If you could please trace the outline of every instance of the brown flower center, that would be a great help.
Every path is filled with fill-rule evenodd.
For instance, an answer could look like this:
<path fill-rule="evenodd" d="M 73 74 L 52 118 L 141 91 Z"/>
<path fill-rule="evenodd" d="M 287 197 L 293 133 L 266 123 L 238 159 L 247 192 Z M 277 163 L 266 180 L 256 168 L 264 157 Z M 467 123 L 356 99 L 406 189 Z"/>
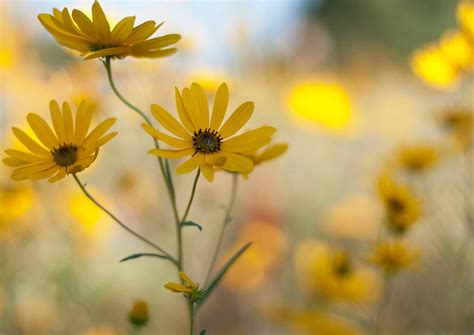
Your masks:
<path fill-rule="evenodd" d="M 54 160 L 59 166 L 63 167 L 67 167 L 73 165 L 77 160 L 77 148 L 75 145 L 69 144 L 62 144 L 64 145 L 60 145 L 60 147 L 53 150 L 51 152 L 53 156 Z"/>
<path fill-rule="evenodd" d="M 193 144 L 196 151 L 207 154 L 218 152 L 220 148 L 222 142 L 222 138 L 218 132 L 214 130 L 209 129 L 201 130 L 200 128 L 198 132 L 194 132 L 193 140 Z"/>

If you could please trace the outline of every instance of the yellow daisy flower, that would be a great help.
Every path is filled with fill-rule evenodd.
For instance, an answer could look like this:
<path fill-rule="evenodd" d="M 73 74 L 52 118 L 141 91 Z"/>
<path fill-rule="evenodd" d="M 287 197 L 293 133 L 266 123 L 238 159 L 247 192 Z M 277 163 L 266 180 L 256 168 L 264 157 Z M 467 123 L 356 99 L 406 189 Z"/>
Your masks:
<path fill-rule="evenodd" d="M 405 244 L 398 240 L 388 240 L 377 244 L 374 249 L 372 254 L 369 258 L 370 262 L 380 267 L 382 271 L 388 274 L 393 274 L 414 265 L 418 257 L 418 253 L 414 250 L 408 248 Z"/>
<path fill-rule="evenodd" d="M 473 41 L 474 39 L 474 2 L 470 1 L 460 1 L 457 8 L 457 16 L 458 24 L 461 28 L 466 36 Z"/>
<path fill-rule="evenodd" d="M 398 234 L 403 234 L 414 224 L 418 221 L 421 215 L 421 201 L 418 197 L 414 195 L 412 190 L 408 186 L 399 184 L 394 181 L 391 176 L 385 175 L 379 179 L 379 195 L 384 205 L 387 221 L 388 228 L 392 231 Z"/>
<path fill-rule="evenodd" d="M 184 88 L 181 94 L 176 88 L 176 104 L 181 124 L 161 106 L 152 104 L 151 109 L 153 115 L 160 124 L 171 133 L 175 134 L 178 138 L 167 135 L 147 124 L 142 124 L 145 131 L 155 138 L 179 150 L 153 149 L 148 153 L 167 158 L 192 157 L 177 167 L 176 172 L 180 174 L 188 173 L 199 167 L 206 179 L 212 181 L 214 177 L 214 167 L 237 173 L 250 173 L 253 169 L 255 163 L 244 154 L 258 149 L 271 141 L 271 137 L 276 130 L 275 128 L 266 126 L 233 137 L 247 122 L 253 113 L 254 107 L 253 102 L 245 102 L 239 106 L 227 120 L 223 123 L 229 99 L 228 87 L 225 83 L 221 84 L 217 91 L 211 118 L 209 116 L 209 108 L 205 92 L 199 84 L 193 83 L 190 88 Z"/>
<path fill-rule="evenodd" d="M 49 183 L 61 180 L 67 174 L 80 172 L 86 168 L 96 159 L 99 147 L 103 145 L 116 136 L 118 132 L 114 132 L 104 135 L 115 122 L 116 118 L 109 118 L 101 123 L 89 133 L 93 110 L 82 101 L 79 107 L 74 121 L 70 106 L 67 102 L 63 102 L 62 113 L 58 103 L 54 99 L 50 103 L 50 109 L 54 132 L 44 119 L 33 113 L 27 114 L 27 120 L 29 124 L 39 141 L 34 140 L 21 129 L 13 127 L 13 132 L 29 152 L 12 149 L 4 150 L 9 157 L 2 160 L 6 165 L 17 168 L 12 173 L 11 178 L 17 181 L 27 179 L 41 179 L 48 178 Z"/>
<path fill-rule="evenodd" d="M 195 302 L 201 299 L 201 295 L 202 291 L 199 289 L 199 285 L 195 284 L 184 272 L 180 271 L 179 274 L 180 277 L 183 282 L 183 284 L 172 282 L 165 284 L 164 287 L 169 290 L 176 293 L 183 293 L 185 297 L 193 302 Z"/>
<path fill-rule="evenodd" d="M 123 58 L 127 56 L 151 58 L 167 57 L 175 53 L 178 49 L 167 47 L 179 41 L 181 37 L 177 33 L 149 39 L 162 25 L 150 20 L 134 27 L 135 17 L 129 16 L 122 19 L 112 29 L 99 3 L 96 1 L 92 6 L 92 20 L 82 12 L 74 8 L 71 15 L 66 7 L 61 11 L 54 7 L 52 15 L 48 14 L 40 14 L 38 18 L 46 30 L 51 33 L 58 43 L 63 46 L 80 52 L 86 60 L 101 57 Z"/>
<path fill-rule="evenodd" d="M 149 319 L 149 311 L 148 304 L 145 300 L 137 299 L 134 303 L 132 307 L 129 312 L 129 322 L 135 326 L 140 327 L 144 326 L 148 323 Z"/>
<path fill-rule="evenodd" d="M 397 154 L 398 163 L 402 167 L 411 172 L 423 172 L 429 169 L 434 166 L 437 162 L 439 158 L 439 151 L 432 146 L 426 145 L 413 145 L 411 146 L 405 146 L 400 149 Z"/>

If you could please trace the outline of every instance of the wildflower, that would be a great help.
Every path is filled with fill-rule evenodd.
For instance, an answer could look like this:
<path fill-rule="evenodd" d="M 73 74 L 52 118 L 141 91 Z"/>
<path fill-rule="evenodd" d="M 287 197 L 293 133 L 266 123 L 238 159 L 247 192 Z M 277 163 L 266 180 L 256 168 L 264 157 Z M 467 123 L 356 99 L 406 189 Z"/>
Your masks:
<path fill-rule="evenodd" d="M 27 115 L 28 122 L 39 141 L 32 138 L 19 128 L 14 127 L 12 131 L 29 152 L 12 149 L 4 150 L 9 157 L 2 160 L 6 165 L 17 168 L 12 173 L 11 178 L 17 181 L 27 179 L 40 179 L 49 178 L 48 182 L 56 182 L 64 178 L 67 174 L 79 172 L 90 166 L 97 156 L 99 147 L 103 145 L 116 136 L 118 132 L 114 132 L 104 135 L 115 122 L 116 118 L 110 118 L 102 122 L 88 134 L 92 116 L 92 110 L 86 106 L 84 100 L 79 106 L 74 124 L 73 117 L 70 106 L 67 102 L 63 102 L 62 112 L 57 102 L 53 99 L 50 103 L 50 109 L 54 132 L 44 119 L 33 113 Z"/>
<path fill-rule="evenodd" d="M 202 290 L 199 289 L 199 285 L 195 284 L 184 272 L 180 271 L 179 275 L 183 283 L 183 284 L 171 282 L 164 285 L 165 288 L 173 292 L 178 293 L 183 293 L 186 298 L 192 302 L 196 302 L 202 299 Z"/>
<path fill-rule="evenodd" d="M 421 213 L 421 203 L 420 199 L 416 197 L 408 186 L 398 184 L 389 176 L 382 176 L 379 181 L 379 194 L 384 205 L 387 220 L 388 228 L 392 231 L 398 234 L 402 234 L 406 232 L 408 228 L 415 224 L 420 217 Z"/>
<path fill-rule="evenodd" d="M 252 160 L 247 158 L 244 154 L 258 149 L 271 141 L 271 136 L 277 129 L 266 126 L 232 137 L 237 132 L 245 125 L 253 113 L 254 107 L 253 102 L 246 102 L 240 105 L 226 121 L 222 124 L 227 107 L 229 95 L 227 85 L 224 83 L 218 88 L 211 119 L 209 121 L 209 109 L 206 95 L 200 85 L 193 83 L 191 87 L 183 89 L 182 94 L 176 88 L 176 103 L 178 112 L 182 125 L 160 105 L 151 105 L 152 113 L 159 123 L 178 138 L 167 135 L 147 124 L 142 125 L 145 131 L 155 138 L 179 150 L 153 149 L 148 152 L 161 157 L 174 158 L 189 156 L 192 157 L 177 167 L 176 172 L 180 174 L 188 173 L 199 167 L 207 180 L 212 181 L 214 177 L 214 166 L 228 171 L 240 173 L 249 173 L 253 170 L 254 164 Z"/>
<path fill-rule="evenodd" d="M 5 240 L 8 240 L 24 232 L 28 227 L 31 220 L 26 220 L 12 224 L 12 221 L 21 217 L 28 213 L 32 206 L 34 198 L 33 188 L 29 185 L 28 185 L 9 182 L 7 183 L 0 182 L 0 243 Z"/>
<path fill-rule="evenodd" d="M 135 16 L 128 16 L 119 21 L 112 29 L 99 3 L 96 1 L 92 6 L 92 20 L 81 11 L 74 9 L 71 15 L 66 7 L 61 11 L 54 7 L 52 15 L 48 14 L 40 14 L 38 18 L 46 30 L 51 33 L 58 43 L 63 46 L 80 52 L 86 60 L 101 57 L 123 58 L 128 56 L 150 58 L 157 58 L 170 56 L 176 52 L 177 48 L 165 48 L 178 42 L 181 37 L 177 33 L 149 39 L 161 26 L 153 21 L 147 21 L 135 27 Z"/>
<path fill-rule="evenodd" d="M 400 149 L 397 155 L 400 166 L 411 172 L 423 172 L 434 166 L 437 162 L 439 158 L 439 152 L 434 147 L 427 145 L 414 145 L 412 146 L 405 146 Z"/>
<path fill-rule="evenodd" d="M 333 248 L 321 242 L 308 241 L 302 243 L 297 249 L 295 255 L 295 262 L 303 285 L 308 288 L 314 293 L 328 300 L 358 302 L 366 302 L 372 300 L 377 293 L 378 287 L 375 277 L 371 272 L 358 267 L 354 263 L 347 251 L 337 248 Z"/>
<path fill-rule="evenodd" d="M 139 299 L 134 302 L 134 303 L 128 315 L 130 323 L 131 323 L 135 326 L 140 327 L 147 325 L 146 324 L 149 320 L 149 315 L 148 304 L 144 301 Z"/>
<path fill-rule="evenodd" d="M 447 110 L 441 115 L 440 120 L 441 124 L 453 138 L 456 141 L 462 146 L 460 147 L 466 148 L 470 146 L 473 139 L 472 137 L 472 133 L 474 129 L 474 115 L 472 110 L 468 108 L 459 107 L 455 107 Z"/>
<path fill-rule="evenodd" d="M 463 32 L 471 42 L 474 40 L 474 3 L 471 1 L 460 1 L 457 7 L 457 16 L 458 24 Z"/>
<path fill-rule="evenodd" d="M 387 240 L 376 245 L 371 256 L 369 257 L 369 261 L 381 268 L 381 270 L 388 274 L 394 274 L 411 266 L 416 262 L 418 255 L 416 251 L 408 248 L 405 244 L 398 240 Z"/>

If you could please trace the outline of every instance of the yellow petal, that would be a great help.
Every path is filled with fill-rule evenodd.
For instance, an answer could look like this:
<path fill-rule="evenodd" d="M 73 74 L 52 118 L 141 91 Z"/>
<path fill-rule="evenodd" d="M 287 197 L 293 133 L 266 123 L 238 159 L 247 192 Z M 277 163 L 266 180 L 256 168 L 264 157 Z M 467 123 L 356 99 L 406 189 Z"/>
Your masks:
<path fill-rule="evenodd" d="M 192 289 L 185 286 L 181 284 L 175 283 L 167 283 L 164 287 L 169 290 L 176 293 L 191 293 L 192 291 Z"/>
<path fill-rule="evenodd" d="M 31 127 L 34 132 L 38 138 L 47 148 L 51 150 L 59 146 L 58 140 L 49 126 L 40 116 L 36 114 L 31 113 L 27 115 L 27 120 Z"/>
<path fill-rule="evenodd" d="M 116 121 L 116 118 L 109 118 L 101 123 L 87 136 L 82 145 L 85 147 L 92 146 L 97 146 L 97 142 L 99 138 L 107 132 L 113 125 Z"/>
<path fill-rule="evenodd" d="M 204 155 L 201 156 L 200 169 L 205 178 L 210 182 L 212 182 L 214 178 L 214 169 L 210 165 L 206 163 Z"/>
<path fill-rule="evenodd" d="M 170 56 L 176 53 L 177 49 L 175 48 L 166 49 L 149 51 L 135 51 L 133 46 L 132 45 L 130 54 L 137 58 L 161 58 Z"/>
<path fill-rule="evenodd" d="M 253 102 L 245 102 L 239 106 L 227 120 L 219 131 L 223 138 L 226 138 L 231 136 L 241 129 L 247 122 L 253 114 L 254 106 Z"/>
<path fill-rule="evenodd" d="M 53 125 L 55 131 L 57 136 L 60 143 L 66 143 L 66 138 L 65 134 L 64 123 L 61 111 L 59 105 L 56 100 L 51 100 L 50 103 L 50 112 Z"/>
<path fill-rule="evenodd" d="M 194 153 L 194 149 L 192 148 L 190 149 L 174 150 L 154 149 L 148 151 L 148 153 L 158 156 L 168 158 L 178 158 L 192 155 Z"/>
<path fill-rule="evenodd" d="M 144 123 L 143 122 L 142 127 L 148 134 L 157 139 L 160 140 L 169 145 L 179 149 L 184 149 L 191 148 L 193 147 L 193 143 L 189 141 L 185 141 L 171 136 L 169 136 L 159 131 L 148 124 Z"/>
<path fill-rule="evenodd" d="M 110 56 L 123 56 L 131 54 L 131 50 L 129 46 L 122 46 L 120 47 L 114 47 L 102 49 L 94 52 L 89 53 L 84 59 L 87 60 L 103 57 Z"/>
<path fill-rule="evenodd" d="M 218 153 L 212 154 L 206 154 L 205 159 L 206 159 L 206 163 L 212 166 L 216 166 L 220 167 L 224 165 L 226 161 L 226 158 L 222 152 Z"/>
<path fill-rule="evenodd" d="M 83 99 L 78 108 L 76 115 L 75 132 L 73 141 L 78 145 L 83 142 L 88 131 L 92 120 L 92 109 L 89 105 L 88 107 Z"/>
<path fill-rule="evenodd" d="M 15 135 L 25 147 L 33 153 L 42 156 L 51 157 L 51 153 L 37 143 L 29 136 L 23 131 L 19 128 L 13 127 L 12 130 Z"/>
<path fill-rule="evenodd" d="M 5 165 L 12 167 L 16 167 L 28 164 L 28 162 L 14 158 L 11 157 L 7 157 L 2 160 Z"/>
<path fill-rule="evenodd" d="M 275 128 L 271 127 L 262 127 L 242 134 L 227 140 L 221 145 L 221 150 L 236 153 L 243 153 L 255 151 L 271 141 L 271 137 L 276 130 Z"/>
<path fill-rule="evenodd" d="M 212 117 L 211 118 L 210 128 L 216 130 L 220 127 L 225 116 L 226 111 L 228 106 L 229 96 L 229 92 L 228 87 L 226 83 L 222 83 L 219 87 L 217 91 L 213 107 Z"/>
<path fill-rule="evenodd" d="M 208 128 L 209 128 L 209 108 L 208 104 L 207 97 L 203 89 L 200 85 L 196 83 L 192 83 L 191 88 L 191 94 L 193 98 L 194 101 L 196 101 L 197 105 L 201 118 L 203 129 Z"/>
<path fill-rule="evenodd" d="M 188 284 L 191 288 L 195 288 L 197 287 L 196 285 L 184 272 L 180 271 L 179 270 L 179 275 L 182 280 Z"/>
<path fill-rule="evenodd" d="M 222 168 L 228 171 L 242 173 L 246 174 L 251 172 L 253 170 L 254 164 L 252 160 L 244 156 L 228 152 L 222 152 L 222 153 L 226 159 L 226 161 Z"/>
<path fill-rule="evenodd" d="M 155 21 L 150 20 L 143 23 L 135 27 L 132 32 L 124 41 L 124 43 L 132 43 L 132 44 L 140 42 L 145 40 L 155 33 L 157 29 L 161 26 L 161 24 L 157 26 L 156 25 Z"/>
<path fill-rule="evenodd" d="M 176 169 L 176 173 L 179 174 L 185 174 L 190 172 L 194 170 L 198 167 L 201 160 L 201 155 L 198 153 L 196 154 L 186 161 L 180 164 Z"/>
<path fill-rule="evenodd" d="M 94 25 L 90 19 L 82 12 L 76 9 L 75 8 L 72 12 L 72 17 L 74 21 L 77 25 L 81 31 L 83 33 L 94 42 L 97 42 L 96 38 L 97 36 L 96 32 L 94 28 Z"/>
<path fill-rule="evenodd" d="M 178 89 L 178 88 L 175 87 L 175 96 L 177 109 L 179 117 L 182 123 L 185 127 L 191 134 L 196 130 L 197 130 L 193 124 L 189 115 L 184 106 L 184 104 L 180 93 Z"/>
<path fill-rule="evenodd" d="M 130 35 L 133 30 L 133 26 L 135 21 L 135 16 L 130 16 L 124 18 L 116 24 L 112 31 L 112 42 L 120 42 L 124 40 Z"/>
<path fill-rule="evenodd" d="M 168 46 L 177 42 L 182 38 L 179 34 L 168 34 L 170 35 L 166 35 L 159 37 L 140 42 L 133 45 L 133 49 L 138 52 L 141 51 L 150 51 L 160 49 Z"/>
<path fill-rule="evenodd" d="M 92 7 L 92 11 L 93 23 L 96 31 L 101 40 L 101 42 L 106 43 L 106 44 L 111 42 L 111 36 L 110 27 L 105 15 L 99 3 L 100 2 L 94 2 L 93 6 Z"/>
<path fill-rule="evenodd" d="M 23 175 L 27 175 L 36 173 L 47 170 L 51 168 L 55 165 L 57 165 L 53 162 L 48 162 L 44 163 L 38 163 L 28 164 L 27 166 L 21 167 L 13 171 L 12 175 L 23 174 Z"/>
<path fill-rule="evenodd" d="M 256 157 L 255 164 L 258 164 L 262 162 L 272 160 L 282 155 L 286 152 L 288 148 L 288 144 L 284 143 L 280 144 L 278 144 L 272 145 L 265 149 L 265 151 L 261 154 Z"/>
<path fill-rule="evenodd" d="M 48 182 L 53 183 L 54 183 L 62 179 L 66 176 L 66 173 L 64 168 L 61 168 L 55 175 L 48 179 Z"/>
<path fill-rule="evenodd" d="M 51 168 L 37 172 L 28 174 L 24 174 L 20 173 L 15 174 L 15 170 L 13 173 L 11 177 L 13 180 L 17 180 L 30 179 L 35 180 L 47 178 L 53 175 L 60 168 L 56 165 L 55 165 L 51 167 Z"/>
<path fill-rule="evenodd" d="M 207 128 L 207 125 L 205 124 L 199 108 L 198 103 L 194 98 L 189 88 L 184 88 L 186 89 L 183 89 L 182 95 L 184 106 L 196 130 L 202 129 L 203 130 Z"/>
<path fill-rule="evenodd" d="M 114 138 L 118 135 L 118 132 L 112 132 L 102 137 L 97 141 L 97 145 L 98 147 L 102 146 Z"/>
<path fill-rule="evenodd" d="M 72 142 L 74 135 L 74 125 L 72 113 L 69 103 L 65 102 L 63 102 L 62 109 L 63 113 L 63 117 L 65 133 L 66 143 L 72 143 Z"/>
<path fill-rule="evenodd" d="M 45 162 L 52 161 L 52 154 L 48 157 L 43 156 L 39 156 L 28 153 L 13 149 L 8 149 L 4 152 L 8 155 L 19 160 L 27 162 Z"/>
<path fill-rule="evenodd" d="M 191 135 L 179 124 L 177 120 L 162 107 L 158 105 L 154 104 L 150 106 L 153 115 L 160 124 L 169 131 L 181 138 L 188 141 L 192 140 Z"/>

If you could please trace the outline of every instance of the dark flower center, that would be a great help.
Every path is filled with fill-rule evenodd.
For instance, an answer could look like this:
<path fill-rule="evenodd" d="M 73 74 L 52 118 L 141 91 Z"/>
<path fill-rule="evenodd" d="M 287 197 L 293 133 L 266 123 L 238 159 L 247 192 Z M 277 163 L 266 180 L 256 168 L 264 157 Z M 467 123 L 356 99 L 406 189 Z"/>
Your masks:
<path fill-rule="evenodd" d="M 196 152 L 199 152 L 207 154 L 218 152 L 220 148 L 222 142 L 222 138 L 218 132 L 209 128 L 204 130 L 204 131 L 200 128 L 198 132 L 194 131 L 193 142 Z"/>
<path fill-rule="evenodd" d="M 405 205 L 401 199 L 394 197 L 388 199 L 387 204 L 390 210 L 394 213 L 400 213 L 405 209 Z"/>
<path fill-rule="evenodd" d="M 334 262 L 333 266 L 334 266 L 333 270 L 337 277 L 345 277 L 349 275 L 352 271 L 352 265 L 350 259 L 346 251 L 342 251 L 337 253 L 334 257 L 333 262 Z"/>
<path fill-rule="evenodd" d="M 64 145 L 60 145 L 60 147 L 53 150 L 51 152 L 53 156 L 54 160 L 59 166 L 63 167 L 67 167 L 74 164 L 77 160 L 77 148 L 75 145 L 69 144 L 62 144 Z"/>

